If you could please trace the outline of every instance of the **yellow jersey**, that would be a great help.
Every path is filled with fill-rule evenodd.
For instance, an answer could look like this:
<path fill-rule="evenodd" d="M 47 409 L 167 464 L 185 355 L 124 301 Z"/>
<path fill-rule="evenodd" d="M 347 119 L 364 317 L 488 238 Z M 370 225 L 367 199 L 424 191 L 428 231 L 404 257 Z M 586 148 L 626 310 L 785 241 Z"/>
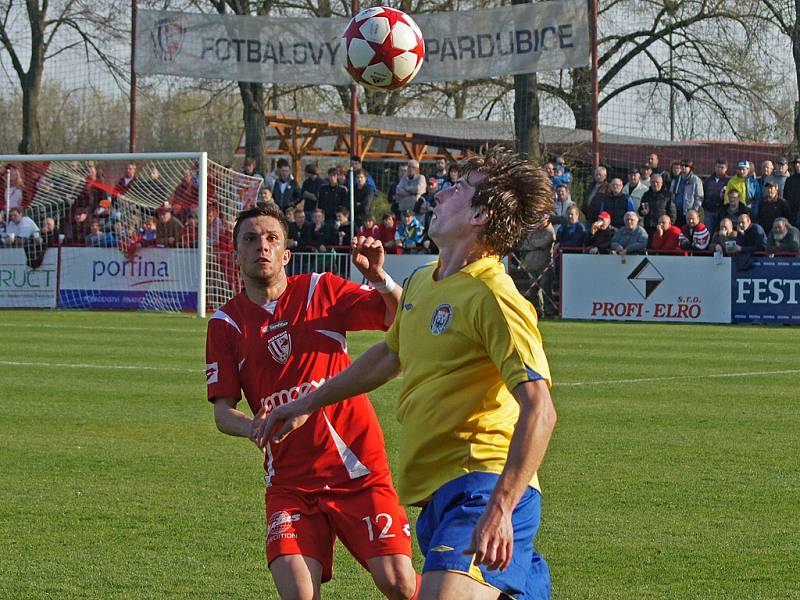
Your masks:
<path fill-rule="evenodd" d="M 424 504 L 437 489 L 449 481 L 473 471 L 501 473 L 506 462 L 511 439 L 519 414 L 519 406 L 510 391 L 523 382 L 541 379 L 552 385 L 534 308 L 517 290 L 498 258 L 494 256 L 481 259 L 440 281 L 435 280 L 436 262 L 418 269 L 407 280 L 395 321 L 386 336 L 386 343 L 398 356 L 404 372 L 397 414 L 403 432 L 397 488 L 403 504 Z M 538 478 L 535 474 L 529 485 L 539 490 Z"/>

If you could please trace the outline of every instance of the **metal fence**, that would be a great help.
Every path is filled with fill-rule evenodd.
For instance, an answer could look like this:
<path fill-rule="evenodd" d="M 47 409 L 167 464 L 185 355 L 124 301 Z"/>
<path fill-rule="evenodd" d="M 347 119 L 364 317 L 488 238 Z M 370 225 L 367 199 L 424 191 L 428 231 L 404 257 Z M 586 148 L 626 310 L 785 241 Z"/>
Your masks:
<path fill-rule="evenodd" d="M 351 265 L 349 253 L 332 250 L 326 252 L 301 252 L 293 253 L 289 262 L 286 267 L 286 271 L 289 276 L 315 272 L 319 273 L 326 272 L 330 272 L 346 279 L 350 278 L 350 269 Z"/>

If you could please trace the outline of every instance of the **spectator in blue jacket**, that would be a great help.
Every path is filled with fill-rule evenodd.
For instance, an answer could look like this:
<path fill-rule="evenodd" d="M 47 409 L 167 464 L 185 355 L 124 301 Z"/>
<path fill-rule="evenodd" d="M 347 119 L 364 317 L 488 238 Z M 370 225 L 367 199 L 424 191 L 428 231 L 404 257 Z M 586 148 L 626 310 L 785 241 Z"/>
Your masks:
<path fill-rule="evenodd" d="M 404 253 L 411 253 L 420 250 L 424 235 L 424 227 L 415 216 L 413 210 L 407 210 L 403 212 L 402 222 L 397 227 L 395 234 L 396 247 L 401 248 Z"/>
<path fill-rule="evenodd" d="M 728 165 L 726 159 L 718 158 L 715 164 L 714 173 L 705 179 L 703 183 L 703 197 L 702 206 L 704 211 L 703 216 L 703 221 L 709 231 L 716 231 L 717 229 L 720 217 L 720 212 L 723 207 L 723 193 L 729 180 L 728 173 Z"/>
<path fill-rule="evenodd" d="M 704 197 L 703 184 L 699 177 L 693 172 L 693 161 L 686 159 L 681 161 L 681 173 L 675 189 L 675 196 L 674 201 L 677 207 L 678 224 L 682 225 L 686 223 L 686 216 L 690 210 L 694 210 L 699 211 Z"/>
<path fill-rule="evenodd" d="M 562 156 L 558 156 L 555 161 L 555 175 L 560 179 L 560 183 L 562 183 L 568 186 L 572 184 L 572 176 L 570 171 L 566 165 L 565 160 Z"/>
<path fill-rule="evenodd" d="M 605 196 L 600 204 L 600 212 L 608 212 L 611 217 L 611 224 L 615 229 L 624 226 L 624 216 L 628 212 L 637 210 L 635 204 L 631 197 L 623 192 L 623 184 L 622 180 L 618 178 L 613 178 L 609 185 L 609 195 Z"/>
<path fill-rule="evenodd" d="M 556 249 L 563 247 L 566 248 L 579 248 L 585 245 L 587 233 L 585 225 L 579 221 L 580 212 L 576 205 L 572 204 L 568 209 L 566 215 L 566 222 L 562 223 L 556 234 Z"/>
<path fill-rule="evenodd" d="M 767 244 L 767 236 L 763 228 L 758 224 L 752 222 L 750 214 L 741 214 L 738 219 L 738 224 L 737 247 L 734 249 L 735 253 L 744 253 L 765 252 Z"/>
<path fill-rule="evenodd" d="M 738 219 L 738 231 L 736 244 L 729 254 L 733 255 L 735 265 L 738 270 L 744 270 L 749 269 L 752 265 L 752 254 L 758 252 L 765 252 L 767 248 L 767 236 L 763 228 L 758 224 L 752 222 L 750 215 L 746 214 L 741 214 Z"/>
<path fill-rule="evenodd" d="M 366 176 L 366 184 L 370 190 L 372 190 L 373 194 L 377 194 L 377 187 L 375 182 L 372 176 L 364 169 L 363 169 L 361 160 L 358 156 L 354 155 L 351 158 L 351 165 L 353 169 L 355 178 L 355 174 L 359 171 L 363 171 Z"/>
<path fill-rule="evenodd" d="M 572 181 L 572 175 L 565 165 L 563 157 L 558 157 L 555 162 L 549 162 L 545 164 L 545 169 L 551 180 L 554 191 L 558 186 L 563 185 L 569 186 Z"/>
<path fill-rule="evenodd" d="M 647 248 L 648 242 L 648 235 L 644 228 L 639 225 L 639 215 L 634 211 L 627 212 L 624 218 L 625 226 L 616 230 L 613 237 L 610 248 L 612 253 L 622 256 L 629 254 L 637 254 L 642 252 Z"/>

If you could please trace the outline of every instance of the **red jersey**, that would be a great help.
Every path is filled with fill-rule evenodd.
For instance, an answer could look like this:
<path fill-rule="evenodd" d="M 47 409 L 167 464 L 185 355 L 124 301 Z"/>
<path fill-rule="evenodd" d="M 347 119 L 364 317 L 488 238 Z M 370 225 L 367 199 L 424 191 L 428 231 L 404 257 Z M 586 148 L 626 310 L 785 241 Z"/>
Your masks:
<path fill-rule="evenodd" d="M 221 396 L 240 399 L 243 392 L 253 413 L 294 401 L 350 365 L 346 342 L 346 331 L 384 329 L 385 305 L 379 293 L 329 273 L 290 276 L 287 288 L 278 300 L 262 306 L 255 304 L 242 291 L 213 315 L 208 324 L 206 354 L 206 371 L 209 401 Z M 311 415 L 304 425 L 292 433 L 280 445 L 270 442 L 265 453 L 266 486 L 279 486 L 308 491 L 318 490 L 388 469 L 382 432 L 374 410 L 366 395 L 359 395 L 336 405 L 325 407 Z"/>

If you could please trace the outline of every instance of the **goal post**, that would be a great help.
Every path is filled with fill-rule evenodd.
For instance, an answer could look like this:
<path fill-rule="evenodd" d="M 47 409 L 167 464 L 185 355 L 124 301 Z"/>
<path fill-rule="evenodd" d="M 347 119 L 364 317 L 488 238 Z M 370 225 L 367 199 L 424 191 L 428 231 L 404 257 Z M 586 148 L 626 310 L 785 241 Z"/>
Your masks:
<path fill-rule="evenodd" d="M 168 311 L 193 311 L 204 317 L 207 310 L 215 310 L 239 291 L 240 283 L 233 256 L 232 228 L 239 211 L 256 203 L 262 179 L 240 173 L 209 160 L 206 152 L 174 152 L 170 153 L 140 153 L 0 155 L 4 213 L 15 205 L 40 228 L 35 237 L 24 241 L 28 268 L 35 270 L 29 249 L 58 254 L 58 285 L 53 306 L 65 308 L 111 308 Z M 0 252 L 19 252 L 23 240 L 5 235 Z"/>

